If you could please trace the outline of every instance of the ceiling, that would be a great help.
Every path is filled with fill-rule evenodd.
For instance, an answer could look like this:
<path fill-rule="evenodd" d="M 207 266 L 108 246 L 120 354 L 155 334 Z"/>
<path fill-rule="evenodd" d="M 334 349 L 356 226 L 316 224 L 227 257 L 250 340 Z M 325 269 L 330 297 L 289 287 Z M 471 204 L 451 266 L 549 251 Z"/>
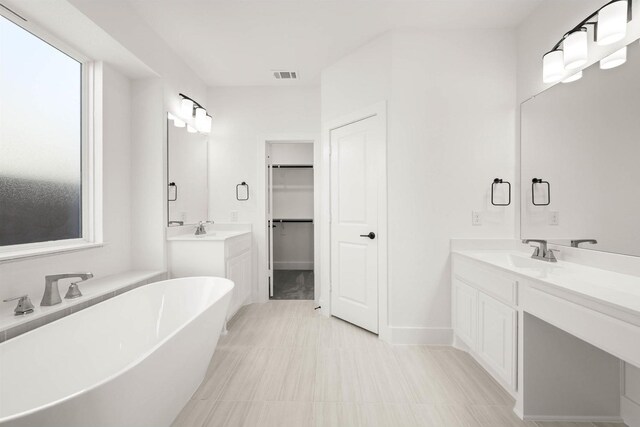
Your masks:
<path fill-rule="evenodd" d="M 267 85 L 291 84 L 306 85 L 318 84 L 321 70 L 375 37 L 389 30 L 401 28 L 440 29 L 483 28 L 511 28 L 517 26 L 542 0 L 503 0 L 499 1 L 469 0 L 289 0 L 282 1 L 260 0 L 113 0 L 129 3 L 150 27 L 210 86 Z M 272 70 L 291 70 L 299 72 L 299 81 L 286 83 L 274 79 Z"/>

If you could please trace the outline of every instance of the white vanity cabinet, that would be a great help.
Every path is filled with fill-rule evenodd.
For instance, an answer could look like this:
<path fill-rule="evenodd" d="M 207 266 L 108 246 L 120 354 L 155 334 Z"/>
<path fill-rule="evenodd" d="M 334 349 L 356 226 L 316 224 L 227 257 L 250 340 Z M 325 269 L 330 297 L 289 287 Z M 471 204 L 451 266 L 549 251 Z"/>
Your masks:
<path fill-rule="evenodd" d="M 168 256 L 170 277 L 175 278 L 181 277 L 208 276 L 226 277 L 234 282 L 234 287 L 228 313 L 228 318 L 232 317 L 240 307 L 248 303 L 251 297 L 252 279 L 252 238 L 250 232 L 227 231 L 213 230 L 203 236 L 197 237 L 191 234 L 169 237 Z"/>
<path fill-rule="evenodd" d="M 501 384 L 513 395 L 517 389 L 517 319 L 516 296 L 517 282 L 514 277 L 496 273 L 478 263 L 453 254 L 453 262 L 452 277 L 454 333 L 456 345 L 466 350 Z"/>

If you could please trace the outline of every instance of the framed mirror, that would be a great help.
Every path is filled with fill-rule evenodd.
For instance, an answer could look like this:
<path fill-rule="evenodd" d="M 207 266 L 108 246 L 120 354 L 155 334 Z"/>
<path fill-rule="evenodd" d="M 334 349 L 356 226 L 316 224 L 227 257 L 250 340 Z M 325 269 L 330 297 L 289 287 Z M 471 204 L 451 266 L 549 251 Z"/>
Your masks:
<path fill-rule="evenodd" d="M 192 133 L 187 131 L 187 127 L 176 127 L 172 120 L 167 119 L 167 135 L 168 139 L 167 148 L 167 196 L 168 226 L 176 226 L 194 224 L 208 219 L 208 136 L 200 133 Z"/>
<path fill-rule="evenodd" d="M 521 108 L 521 238 L 544 239 L 557 244 L 628 255 L 640 256 L 640 227 L 636 221 L 640 204 L 640 90 L 640 44 L 636 41 L 627 46 L 627 62 L 613 69 L 601 70 L 598 63 L 584 70 L 581 80 L 566 84 L 560 83 L 524 102 Z"/>

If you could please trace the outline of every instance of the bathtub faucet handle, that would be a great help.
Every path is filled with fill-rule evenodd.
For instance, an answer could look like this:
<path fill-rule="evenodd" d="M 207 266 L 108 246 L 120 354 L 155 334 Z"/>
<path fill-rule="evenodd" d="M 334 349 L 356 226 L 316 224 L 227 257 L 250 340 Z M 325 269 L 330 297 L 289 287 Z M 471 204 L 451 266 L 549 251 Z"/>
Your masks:
<path fill-rule="evenodd" d="M 58 280 L 69 278 L 78 278 L 82 279 L 74 284 L 93 278 L 93 274 L 88 272 L 84 273 L 69 273 L 50 275 L 45 276 L 45 291 L 40 306 L 50 306 L 62 303 L 58 286 Z M 82 294 L 76 295 L 80 292 L 78 288 L 77 292 L 71 292 L 71 296 L 68 298 L 77 298 Z M 66 298 L 70 295 L 68 291 Z"/>
<path fill-rule="evenodd" d="M 79 282 L 73 282 L 75 283 L 71 283 L 65 296 L 65 299 L 73 299 L 81 297 L 82 295 L 78 285 Z"/>
<path fill-rule="evenodd" d="M 18 300 L 18 304 L 14 310 L 16 316 L 28 314 L 34 312 L 34 307 L 28 295 L 25 295 L 17 297 L 5 299 L 4 302 L 8 302 Z"/>

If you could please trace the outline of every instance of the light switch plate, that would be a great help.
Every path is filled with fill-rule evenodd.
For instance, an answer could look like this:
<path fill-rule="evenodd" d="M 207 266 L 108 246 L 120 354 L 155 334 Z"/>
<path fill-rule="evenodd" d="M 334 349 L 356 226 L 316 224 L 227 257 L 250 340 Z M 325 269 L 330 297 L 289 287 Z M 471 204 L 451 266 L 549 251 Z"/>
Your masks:
<path fill-rule="evenodd" d="M 482 217 L 481 212 L 477 211 L 472 211 L 472 225 L 474 226 L 478 226 L 482 225 Z"/>
<path fill-rule="evenodd" d="M 549 225 L 555 226 L 559 225 L 559 212 L 557 211 L 552 211 L 550 212 L 549 213 Z"/>
<path fill-rule="evenodd" d="M 238 215 L 239 217 L 238 211 L 231 211 L 230 214 L 230 221 L 233 222 L 238 222 Z"/>

